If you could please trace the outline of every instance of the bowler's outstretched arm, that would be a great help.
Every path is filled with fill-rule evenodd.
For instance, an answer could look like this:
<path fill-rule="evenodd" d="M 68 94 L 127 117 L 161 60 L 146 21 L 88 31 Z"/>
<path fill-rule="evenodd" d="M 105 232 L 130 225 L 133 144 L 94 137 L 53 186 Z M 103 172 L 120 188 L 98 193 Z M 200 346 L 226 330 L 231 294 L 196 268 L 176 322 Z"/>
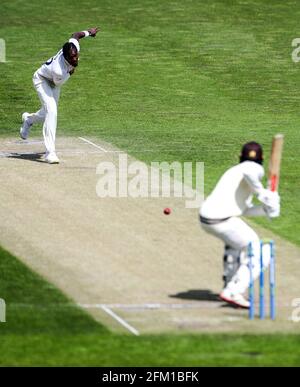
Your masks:
<path fill-rule="evenodd" d="M 87 36 L 88 36 L 85 31 L 81 31 L 79 32 L 75 32 L 71 37 L 77 40 L 78 40 Z M 94 37 L 96 36 L 97 32 L 99 32 L 100 28 L 98 27 L 94 28 L 91 28 L 87 30 L 89 36 Z"/>

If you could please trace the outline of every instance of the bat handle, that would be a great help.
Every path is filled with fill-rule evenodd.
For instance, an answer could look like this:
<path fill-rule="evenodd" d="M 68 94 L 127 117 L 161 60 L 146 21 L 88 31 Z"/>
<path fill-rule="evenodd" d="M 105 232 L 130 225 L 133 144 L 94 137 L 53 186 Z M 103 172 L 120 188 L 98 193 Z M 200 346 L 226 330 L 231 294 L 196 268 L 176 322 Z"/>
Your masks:
<path fill-rule="evenodd" d="M 270 180 L 270 182 L 269 186 L 271 191 L 274 192 L 277 190 L 277 182 L 278 180 L 276 175 L 273 175 Z"/>

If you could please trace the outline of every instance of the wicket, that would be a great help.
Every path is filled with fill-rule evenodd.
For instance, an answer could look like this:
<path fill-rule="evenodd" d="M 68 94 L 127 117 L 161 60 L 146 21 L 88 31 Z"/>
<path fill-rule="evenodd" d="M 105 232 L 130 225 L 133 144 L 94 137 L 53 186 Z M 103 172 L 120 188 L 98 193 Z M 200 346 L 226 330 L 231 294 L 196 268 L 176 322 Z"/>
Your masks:
<path fill-rule="evenodd" d="M 270 318 L 274 321 L 276 316 L 275 293 L 275 248 L 273 240 L 260 240 L 260 264 L 259 287 L 259 316 L 261 320 L 265 319 L 265 281 L 263 253 L 263 249 L 264 245 L 270 245 L 270 259 L 269 276 L 270 298 Z M 253 247 L 251 242 L 248 246 L 248 254 L 250 275 L 249 294 L 249 300 L 250 304 L 249 311 L 249 319 L 253 320 L 255 317 L 255 294 L 254 287 L 253 264 Z"/>

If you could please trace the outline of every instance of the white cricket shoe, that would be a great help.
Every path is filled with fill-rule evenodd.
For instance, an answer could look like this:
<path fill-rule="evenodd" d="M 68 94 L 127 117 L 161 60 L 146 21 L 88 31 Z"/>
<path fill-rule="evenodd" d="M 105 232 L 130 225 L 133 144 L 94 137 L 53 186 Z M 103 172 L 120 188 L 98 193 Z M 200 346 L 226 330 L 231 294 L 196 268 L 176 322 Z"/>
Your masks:
<path fill-rule="evenodd" d="M 245 298 L 242 294 L 235 294 L 230 291 L 231 290 L 225 289 L 224 289 L 219 296 L 222 300 L 228 303 L 237 307 L 248 309 L 250 308 L 250 302 L 247 300 Z"/>
<path fill-rule="evenodd" d="M 29 113 L 26 112 L 22 114 L 22 125 L 20 129 L 20 137 L 24 140 L 26 140 L 28 137 L 30 130 L 30 126 L 31 128 L 32 124 L 30 124 L 28 119 Z"/>
<path fill-rule="evenodd" d="M 57 156 L 55 152 L 51 152 L 53 153 L 46 153 L 45 158 L 45 162 L 46 162 L 50 164 L 59 164 L 60 161 Z"/>

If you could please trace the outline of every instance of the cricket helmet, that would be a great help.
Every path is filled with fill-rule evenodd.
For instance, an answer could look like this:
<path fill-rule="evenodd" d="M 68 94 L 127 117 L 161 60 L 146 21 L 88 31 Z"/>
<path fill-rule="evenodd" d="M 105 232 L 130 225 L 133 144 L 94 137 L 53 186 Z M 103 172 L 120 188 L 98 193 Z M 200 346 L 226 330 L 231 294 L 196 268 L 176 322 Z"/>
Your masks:
<path fill-rule="evenodd" d="M 243 145 L 240 156 L 240 162 L 247 161 L 252 161 L 262 165 L 263 162 L 263 153 L 262 146 L 258 143 L 253 141 L 247 143 Z"/>

